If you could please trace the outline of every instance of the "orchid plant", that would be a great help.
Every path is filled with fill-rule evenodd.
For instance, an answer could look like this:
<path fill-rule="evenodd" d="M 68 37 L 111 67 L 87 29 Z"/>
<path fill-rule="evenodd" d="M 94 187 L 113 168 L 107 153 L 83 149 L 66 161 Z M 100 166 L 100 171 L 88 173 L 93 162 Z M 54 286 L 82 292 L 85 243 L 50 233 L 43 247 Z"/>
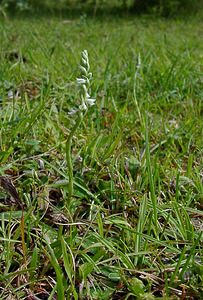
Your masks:
<path fill-rule="evenodd" d="M 72 196 L 73 196 L 73 168 L 71 151 L 72 141 L 73 136 L 77 129 L 80 125 L 82 121 L 84 116 L 88 109 L 88 107 L 93 106 L 95 103 L 96 99 L 91 97 L 90 94 L 91 94 L 90 85 L 92 78 L 92 73 L 90 72 L 90 68 L 88 54 L 87 50 L 83 50 L 81 54 L 81 62 L 79 67 L 80 69 L 81 75 L 80 73 L 80 78 L 77 78 L 77 84 L 79 91 L 80 99 L 80 103 L 78 107 L 79 108 L 74 109 L 69 112 L 70 115 L 74 114 L 77 115 L 76 119 L 75 124 L 71 130 L 67 139 L 66 144 L 66 158 L 68 170 L 68 176 L 69 180 L 68 185 L 68 205 L 70 204 Z"/>

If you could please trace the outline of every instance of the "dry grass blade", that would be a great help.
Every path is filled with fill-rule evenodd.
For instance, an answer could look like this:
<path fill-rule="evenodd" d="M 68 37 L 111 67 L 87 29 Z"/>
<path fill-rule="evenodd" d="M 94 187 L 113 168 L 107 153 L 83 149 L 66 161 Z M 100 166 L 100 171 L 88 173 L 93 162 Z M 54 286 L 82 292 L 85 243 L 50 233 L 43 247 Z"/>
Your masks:
<path fill-rule="evenodd" d="M 17 190 L 13 183 L 11 179 L 5 176 L 0 176 L 0 186 L 10 195 L 21 208 L 22 209 L 23 209 L 23 205 L 20 200 L 20 198 L 18 194 Z"/>

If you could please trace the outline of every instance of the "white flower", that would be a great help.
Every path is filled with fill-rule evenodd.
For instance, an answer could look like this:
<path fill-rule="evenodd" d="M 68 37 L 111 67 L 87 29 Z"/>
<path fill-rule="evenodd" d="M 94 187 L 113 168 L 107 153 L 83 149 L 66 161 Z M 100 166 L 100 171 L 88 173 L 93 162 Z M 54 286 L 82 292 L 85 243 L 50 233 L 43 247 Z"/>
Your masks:
<path fill-rule="evenodd" d="M 96 99 L 94 98 L 87 98 L 86 101 L 88 105 L 93 106 L 95 103 Z"/>
<path fill-rule="evenodd" d="M 86 84 L 86 79 L 82 78 L 77 78 L 77 84 L 79 85 Z"/>
<path fill-rule="evenodd" d="M 85 103 L 83 102 L 79 107 L 80 110 L 82 111 L 86 111 L 87 109 L 87 107 Z"/>
<path fill-rule="evenodd" d="M 73 114 L 77 113 L 78 109 L 71 109 L 68 113 L 68 115 L 75 115 Z"/>
<path fill-rule="evenodd" d="M 83 96 L 81 96 L 82 103 L 79 107 L 80 110 L 82 111 L 86 111 L 87 110 L 87 106 L 85 100 Z"/>
<path fill-rule="evenodd" d="M 91 97 L 88 93 L 87 91 L 85 97 L 86 95 L 86 99 L 90 98 Z"/>

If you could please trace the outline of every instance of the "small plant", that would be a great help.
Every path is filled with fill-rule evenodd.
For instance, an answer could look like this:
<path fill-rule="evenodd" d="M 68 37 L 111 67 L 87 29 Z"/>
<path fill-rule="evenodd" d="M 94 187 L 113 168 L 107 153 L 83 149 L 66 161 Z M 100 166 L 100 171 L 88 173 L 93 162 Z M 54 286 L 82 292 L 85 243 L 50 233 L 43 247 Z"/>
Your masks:
<path fill-rule="evenodd" d="M 73 168 L 71 151 L 72 141 L 73 136 L 77 129 L 80 125 L 86 112 L 88 109 L 88 107 L 94 105 L 96 100 L 95 98 L 91 98 L 90 93 L 90 84 L 92 77 L 92 73 L 90 72 L 90 68 L 88 54 L 87 50 L 83 50 L 81 54 L 81 62 L 79 67 L 81 72 L 81 74 L 80 78 L 77 78 L 77 84 L 79 89 L 80 99 L 80 103 L 78 107 L 79 108 L 74 109 L 73 108 L 69 114 L 76 114 L 77 116 L 75 123 L 70 132 L 66 142 L 66 158 L 68 169 L 68 176 L 69 180 L 68 187 L 68 198 L 67 205 L 69 206 L 73 193 Z"/>

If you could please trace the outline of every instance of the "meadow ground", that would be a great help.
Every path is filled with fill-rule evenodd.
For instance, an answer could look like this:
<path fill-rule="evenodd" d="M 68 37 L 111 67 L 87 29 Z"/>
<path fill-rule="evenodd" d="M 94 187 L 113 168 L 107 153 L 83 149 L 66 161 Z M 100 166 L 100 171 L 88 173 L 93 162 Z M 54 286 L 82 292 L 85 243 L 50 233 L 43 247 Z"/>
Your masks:
<path fill-rule="evenodd" d="M 89 19 L 85 15 L 75 19 L 42 18 L 38 19 L 3 19 L 0 25 L 0 164 L 0 242 L 0 299 L 59 299 L 203 299 L 202 235 L 203 177 L 203 94 L 202 90 L 203 76 L 203 66 L 202 19 L 168 20 L 144 17 L 138 18 Z M 68 113 L 78 102 L 78 91 L 75 79 L 80 76 L 79 65 L 82 49 L 88 49 L 91 70 L 93 74 L 92 95 L 96 97 L 96 104 L 89 109 L 73 138 L 72 151 L 74 178 L 74 195 L 68 204 L 68 171 L 65 144 L 76 117 Z"/>

